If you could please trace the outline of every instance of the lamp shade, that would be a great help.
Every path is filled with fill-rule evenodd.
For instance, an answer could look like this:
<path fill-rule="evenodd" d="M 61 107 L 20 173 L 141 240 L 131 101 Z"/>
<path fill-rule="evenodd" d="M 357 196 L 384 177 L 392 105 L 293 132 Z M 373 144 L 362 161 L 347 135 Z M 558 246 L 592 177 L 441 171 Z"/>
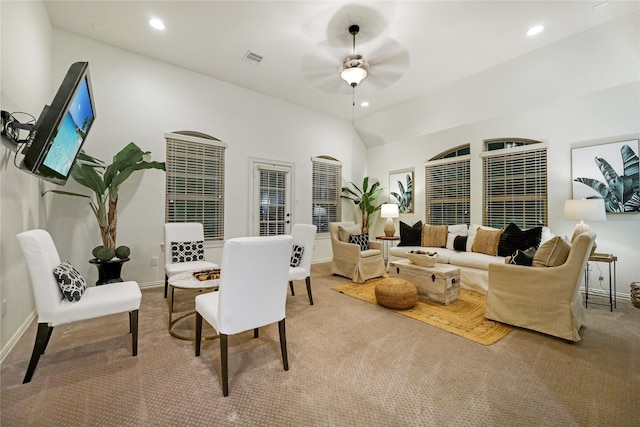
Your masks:
<path fill-rule="evenodd" d="M 603 199 L 575 199 L 573 200 L 566 200 L 564 207 L 564 218 L 569 220 L 588 221 L 606 221 L 606 213 Z"/>
<path fill-rule="evenodd" d="M 398 205 L 393 203 L 386 203 L 381 206 L 381 212 L 380 216 L 383 218 L 395 218 L 399 217 L 399 212 Z"/>
<path fill-rule="evenodd" d="M 350 86 L 354 87 L 358 85 L 367 75 L 367 71 L 363 68 L 357 66 L 345 69 L 341 72 L 341 76 Z"/>

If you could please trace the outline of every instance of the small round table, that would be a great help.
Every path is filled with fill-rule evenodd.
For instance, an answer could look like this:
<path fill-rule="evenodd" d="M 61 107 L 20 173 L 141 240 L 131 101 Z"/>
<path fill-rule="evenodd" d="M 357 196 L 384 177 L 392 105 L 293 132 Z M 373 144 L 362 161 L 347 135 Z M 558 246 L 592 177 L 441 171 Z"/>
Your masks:
<path fill-rule="evenodd" d="M 174 316 L 174 309 L 173 304 L 175 288 L 189 290 L 206 290 L 217 291 L 220 279 L 201 281 L 197 279 L 193 276 L 193 272 L 185 272 L 174 275 L 168 278 L 168 297 L 167 299 L 169 311 L 169 323 L 168 330 L 171 336 L 185 340 L 195 340 L 195 336 L 190 336 L 182 335 L 173 330 L 175 324 L 186 317 L 195 314 L 195 308 Z M 215 336 L 208 336 L 202 338 L 204 339 L 214 339 L 218 337 L 217 333 Z"/>

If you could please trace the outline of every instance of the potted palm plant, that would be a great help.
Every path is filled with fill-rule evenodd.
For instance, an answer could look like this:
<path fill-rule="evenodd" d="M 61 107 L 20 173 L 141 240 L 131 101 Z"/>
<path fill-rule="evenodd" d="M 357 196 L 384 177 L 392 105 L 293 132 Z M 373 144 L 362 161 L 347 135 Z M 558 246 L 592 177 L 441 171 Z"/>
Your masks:
<path fill-rule="evenodd" d="M 379 211 L 381 209 L 381 205 L 374 205 L 374 201 L 380 196 L 383 190 L 378 180 L 369 187 L 369 177 L 365 177 L 363 180 L 362 189 L 352 182 L 348 182 L 348 186 L 342 187 L 343 197 L 351 200 L 359 207 L 362 216 L 361 221 L 362 233 L 367 233 L 375 212 Z"/>
<path fill-rule="evenodd" d="M 117 214 L 118 194 L 120 186 L 137 170 L 154 169 L 166 170 L 165 163 L 161 162 L 150 161 L 150 152 L 144 152 L 132 141 L 115 155 L 111 164 L 107 165 L 102 161 L 81 151 L 76 162 L 71 171 L 71 176 L 76 182 L 92 191 L 92 195 L 71 192 L 59 190 L 49 190 L 43 193 L 51 192 L 65 195 L 81 197 L 89 199 L 89 205 L 97 221 L 101 235 L 102 245 L 93 249 L 93 258 L 89 261 L 98 267 L 99 278 L 97 284 L 109 283 L 122 280 L 120 276 L 122 263 L 129 260 L 130 250 L 125 246 L 117 246 Z"/>

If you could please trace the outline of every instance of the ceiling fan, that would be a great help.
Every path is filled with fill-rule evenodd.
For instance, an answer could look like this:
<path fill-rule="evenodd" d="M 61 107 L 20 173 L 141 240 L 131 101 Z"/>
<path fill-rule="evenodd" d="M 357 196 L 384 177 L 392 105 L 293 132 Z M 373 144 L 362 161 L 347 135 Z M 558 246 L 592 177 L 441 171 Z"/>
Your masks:
<path fill-rule="evenodd" d="M 363 79 L 367 77 L 369 65 L 366 59 L 361 55 L 356 53 L 356 36 L 359 32 L 360 28 L 358 25 L 351 25 L 349 28 L 349 32 L 353 37 L 353 53 L 344 58 L 340 76 L 344 80 L 354 89 Z"/>
<path fill-rule="evenodd" d="M 317 44 L 315 48 L 304 56 L 301 67 L 304 78 L 321 91 L 336 94 L 351 94 L 356 86 L 361 90 L 371 91 L 384 89 L 400 79 L 409 64 L 409 52 L 396 41 L 388 37 L 368 33 L 367 41 L 363 47 L 358 48 L 367 54 L 356 52 L 356 35 L 366 32 L 359 25 L 350 23 L 348 27 L 337 34 L 328 34 L 328 39 Z M 345 48 L 348 44 L 352 48 L 352 52 L 345 57 Z M 347 38 L 351 39 L 347 45 Z"/>

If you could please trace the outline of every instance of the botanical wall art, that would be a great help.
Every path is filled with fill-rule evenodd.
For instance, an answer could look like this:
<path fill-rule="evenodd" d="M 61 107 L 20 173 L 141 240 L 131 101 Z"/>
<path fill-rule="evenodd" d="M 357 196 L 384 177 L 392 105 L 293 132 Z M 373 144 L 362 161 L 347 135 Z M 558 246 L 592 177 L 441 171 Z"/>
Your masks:
<path fill-rule="evenodd" d="M 413 185 L 414 173 L 413 169 L 406 169 L 404 170 L 390 172 L 389 192 L 390 196 L 389 203 L 397 203 L 399 208 L 400 213 L 414 213 L 413 194 Z"/>
<path fill-rule="evenodd" d="M 572 149 L 573 199 L 590 198 L 603 198 L 607 212 L 640 212 L 640 180 L 638 151 L 640 142 L 636 139 Z"/>

